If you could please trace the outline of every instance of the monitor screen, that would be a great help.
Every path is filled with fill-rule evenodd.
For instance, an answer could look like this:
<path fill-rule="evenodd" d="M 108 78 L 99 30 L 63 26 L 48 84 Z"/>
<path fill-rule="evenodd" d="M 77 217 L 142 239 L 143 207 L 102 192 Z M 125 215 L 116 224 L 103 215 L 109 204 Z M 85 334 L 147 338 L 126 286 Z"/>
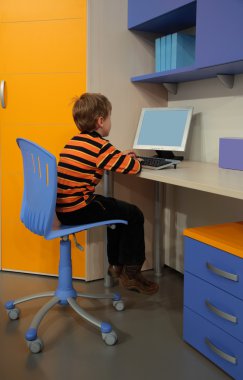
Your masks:
<path fill-rule="evenodd" d="M 133 147 L 135 149 L 163 150 L 178 151 L 184 151 L 185 149 L 193 108 L 169 108 L 143 108 L 141 112 L 140 118 L 137 130 Z"/>

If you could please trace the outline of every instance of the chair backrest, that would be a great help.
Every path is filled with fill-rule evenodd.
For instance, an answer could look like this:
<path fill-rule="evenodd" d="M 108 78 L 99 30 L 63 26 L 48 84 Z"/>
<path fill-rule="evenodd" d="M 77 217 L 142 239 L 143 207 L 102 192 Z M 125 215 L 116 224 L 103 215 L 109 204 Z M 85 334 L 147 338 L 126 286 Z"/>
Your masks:
<path fill-rule="evenodd" d="M 55 156 L 36 144 L 26 139 L 18 138 L 17 143 L 22 153 L 24 174 L 24 188 L 21 212 L 21 220 L 28 229 L 37 234 L 44 236 L 51 230 L 55 214 L 57 183 L 57 166 Z"/>

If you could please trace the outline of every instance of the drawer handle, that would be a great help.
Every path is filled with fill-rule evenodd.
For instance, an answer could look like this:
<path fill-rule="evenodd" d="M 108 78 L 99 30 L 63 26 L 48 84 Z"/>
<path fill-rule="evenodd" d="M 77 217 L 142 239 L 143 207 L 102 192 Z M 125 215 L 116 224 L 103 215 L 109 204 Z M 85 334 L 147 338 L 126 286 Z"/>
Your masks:
<path fill-rule="evenodd" d="M 229 272 L 224 271 L 207 262 L 206 265 L 209 270 L 215 274 L 217 274 L 219 276 L 223 277 L 232 281 L 237 282 L 239 281 L 239 276 L 235 274 L 233 274 Z"/>
<path fill-rule="evenodd" d="M 3 79 L 0 84 L 0 96 L 1 104 L 2 108 L 6 108 L 5 99 L 4 97 L 5 93 L 5 82 Z"/>
<path fill-rule="evenodd" d="M 235 324 L 237 324 L 238 320 L 236 319 L 238 318 L 233 315 L 229 314 L 217 308 L 213 305 L 207 300 L 205 300 L 205 303 L 209 310 L 211 311 L 218 316 Z"/>
<path fill-rule="evenodd" d="M 235 365 L 237 364 L 237 358 L 228 354 L 224 352 L 218 348 L 207 338 L 205 338 L 205 342 L 210 349 L 210 350 L 223 359 L 228 362 Z"/>

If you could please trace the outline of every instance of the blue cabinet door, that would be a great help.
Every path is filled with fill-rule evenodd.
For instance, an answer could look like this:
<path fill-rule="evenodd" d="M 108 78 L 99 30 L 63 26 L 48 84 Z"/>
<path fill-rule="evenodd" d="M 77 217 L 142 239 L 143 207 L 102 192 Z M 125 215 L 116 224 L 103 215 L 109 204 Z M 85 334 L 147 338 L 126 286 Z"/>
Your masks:
<path fill-rule="evenodd" d="M 243 46 L 242 42 L 243 28 L 242 16 L 243 18 L 243 1 L 235 0 L 197 0 L 196 42 L 196 61 L 198 67 L 205 67 L 237 61 L 243 59 Z"/>
<path fill-rule="evenodd" d="M 165 34 L 195 25 L 196 5 L 196 0 L 132 0 L 128 0 L 128 28 L 131 29 L 141 30 L 151 32 L 165 32 Z"/>

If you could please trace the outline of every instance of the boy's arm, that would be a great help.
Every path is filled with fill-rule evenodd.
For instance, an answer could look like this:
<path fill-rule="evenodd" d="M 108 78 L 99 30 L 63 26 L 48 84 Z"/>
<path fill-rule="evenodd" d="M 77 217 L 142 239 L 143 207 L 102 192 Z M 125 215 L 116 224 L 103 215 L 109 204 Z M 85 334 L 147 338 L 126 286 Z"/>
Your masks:
<path fill-rule="evenodd" d="M 108 142 L 101 148 L 98 158 L 97 163 L 97 167 L 105 170 L 114 171 L 119 173 L 128 174 L 138 174 L 141 170 L 141 166 L 139 160 L 135 158 L 129 154 L 124 154 L 124 152 L 121 152 Z"/>

